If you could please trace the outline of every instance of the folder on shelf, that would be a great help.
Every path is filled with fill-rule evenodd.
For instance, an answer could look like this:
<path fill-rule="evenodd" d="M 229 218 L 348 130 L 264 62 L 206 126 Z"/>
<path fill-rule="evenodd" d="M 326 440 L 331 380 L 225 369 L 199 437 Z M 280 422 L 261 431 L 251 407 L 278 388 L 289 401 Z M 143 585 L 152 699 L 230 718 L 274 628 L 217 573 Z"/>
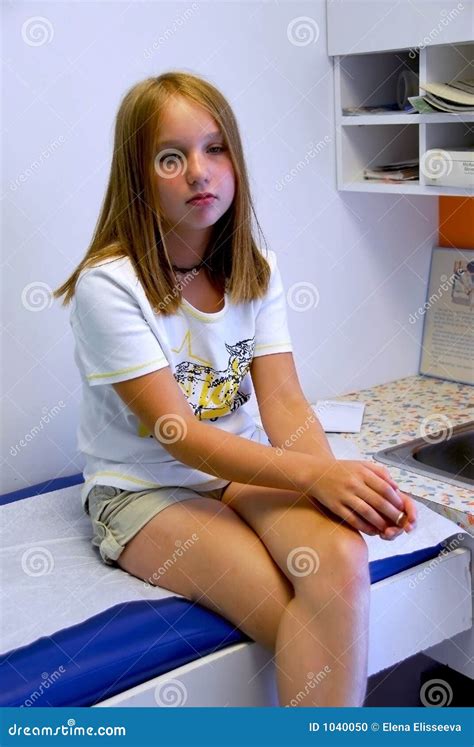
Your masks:
<path fill-rule="evenodd" d="M 469 112 L 474 111 L 474 79 L 460 80 L 454 80 L 449 83 L 420 83 L 420 87 L 427 92 L 423 98 L 433 107 L 438 110 L 445 112 Z"/>
<path fill-rule="evenodd" d="M 474 106 L 474 93 L 469 93 L 454 86 L 455 80 L 452 84 L 446 83 L 420 83 L 421 88 L 438 97 L 454 103 L 466 106 Z M 468 83 L 470 85 L 469 80 Z"/>

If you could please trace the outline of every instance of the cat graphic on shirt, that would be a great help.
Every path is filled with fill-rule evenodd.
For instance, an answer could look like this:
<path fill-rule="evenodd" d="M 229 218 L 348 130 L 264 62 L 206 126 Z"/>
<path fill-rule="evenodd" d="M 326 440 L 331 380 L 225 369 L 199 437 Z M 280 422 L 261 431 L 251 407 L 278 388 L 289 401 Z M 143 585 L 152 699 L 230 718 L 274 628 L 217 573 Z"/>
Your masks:
<path fill-rule="evenodd" d="M 240 341 L 232 345 L 225 343 L 229 356 L 226 368 L 222 370 L 217 370 L 209 366 L 191 361 L 183 361 L 175 368 L 174 375 L 192 408 L 197 419 L 213 421 L 236 410 L 250 399 L 250 393 L 239 392 L 239 387 L 244 376 L 248 373 L 254 352 L 255 337 Z M 153 436 L 146 427 L 140 424 L 139 429 L 139 436 Z"/>
<path fill-rule="evenodd" d="M 212 421 L 237 409 L 250 398 L 250 394 L 245 394 L 239 391 L 240 383 L 249 370 L 254 351 L 255 337 L 231 345 L 225 344 L 229 357 L 226 368 L 222 370 L 216 370 L 209 366 L 189 361 L 184 361 L 177 366 L 174 374 L 194 411 L 195 416 L 200 420 L 208 419 Z"/>

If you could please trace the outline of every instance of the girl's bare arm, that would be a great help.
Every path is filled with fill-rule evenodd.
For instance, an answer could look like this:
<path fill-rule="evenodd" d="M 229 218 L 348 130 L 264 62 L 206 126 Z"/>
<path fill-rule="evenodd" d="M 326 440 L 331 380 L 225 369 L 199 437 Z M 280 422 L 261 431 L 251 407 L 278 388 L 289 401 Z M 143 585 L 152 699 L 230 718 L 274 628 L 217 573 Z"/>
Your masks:
<path fill-rule="evenodd" d="M 232 434 L 198 420 L 171 372 L 168 366 L 152 373 L 112 385 L 118 394 L 168 452 L 177 460 L 194 468 L 226 480 L 270 487 L 303 491 L 312 481 L 314 473 L 313 464 L 317 461 L 307 454 L 295 453 L 253 442 L 248 439 Z M 321 458 L 321 468 L 327 459 Z"/>
<path fill-rule="evenodd" d="M 229 481 L 305 492 L 315 497 L 357 529 L 373 534 L 374 525 L 382 531 L 388 524 L 394 524 L 403 506 L 402 500 L 369 462 L 338 460 L 324 453 L 320 458 L 308 454 L 262 445 L 232 434 L 198 420 L 168 366 L 150 374 L 113 385 L 119 396 L 174 458 L 192 467 Z"/>

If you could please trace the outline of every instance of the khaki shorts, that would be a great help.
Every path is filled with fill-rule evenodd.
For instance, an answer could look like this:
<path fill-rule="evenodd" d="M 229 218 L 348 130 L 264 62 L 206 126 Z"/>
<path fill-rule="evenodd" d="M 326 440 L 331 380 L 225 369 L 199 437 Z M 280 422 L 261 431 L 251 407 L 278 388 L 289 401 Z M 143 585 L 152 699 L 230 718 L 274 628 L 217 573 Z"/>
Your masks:
<path fill-rule="evenodd" d="M 128 542 L 157 514 L 168 506 L 189 499 L 199 497 L 209 497 L 220 501 L 226 486 L 210 491 L 200 491 L 184 487 L 164 487 L 139 491 L 129 491 L 109 486 L 95 485 L 87 496 L 85 508 L 91 519 L 94 534 L 91 543 L 98 547 L 103 561 L 108 565 L 117 565 L 116 561 Z"/>

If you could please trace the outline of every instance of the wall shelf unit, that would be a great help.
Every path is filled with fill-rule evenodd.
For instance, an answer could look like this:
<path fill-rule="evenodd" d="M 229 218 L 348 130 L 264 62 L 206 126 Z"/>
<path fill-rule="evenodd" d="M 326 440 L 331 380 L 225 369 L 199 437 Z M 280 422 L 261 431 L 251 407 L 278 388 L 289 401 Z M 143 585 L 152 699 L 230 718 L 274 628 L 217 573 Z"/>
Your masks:
<path fill-rule="evenodd" d="M 357 115 L 343 115 L 345 107 L 389 105 L 397 100 L 397 87 L 400 73 L 405 70 L 414 71 L 420 82 L 448 82 L 456 78 L 474 78 L 474 43 L 470 41 L 453 44 L 435 45 L 414 49 L 403 49 L 366 53 L 339 55 L 334 57 L 337 184 L 339 190 L 348 191 L 429 195 L 474 196 L 474 177 L 469 187 L 448 187 L 428 184 L 429 167 L 424 156 L 428 149 L 444 149 L 474 146 L 474 113 L 443 113 L 409 114 L 402 111 Z M 363 170 L 392 161 L 399 161 L 416 158 L 420 161 L 419 179 L 397 183 L 364 179 Z M 419 87 L 418 94 L 423 95 L 424 91 Z"/>

